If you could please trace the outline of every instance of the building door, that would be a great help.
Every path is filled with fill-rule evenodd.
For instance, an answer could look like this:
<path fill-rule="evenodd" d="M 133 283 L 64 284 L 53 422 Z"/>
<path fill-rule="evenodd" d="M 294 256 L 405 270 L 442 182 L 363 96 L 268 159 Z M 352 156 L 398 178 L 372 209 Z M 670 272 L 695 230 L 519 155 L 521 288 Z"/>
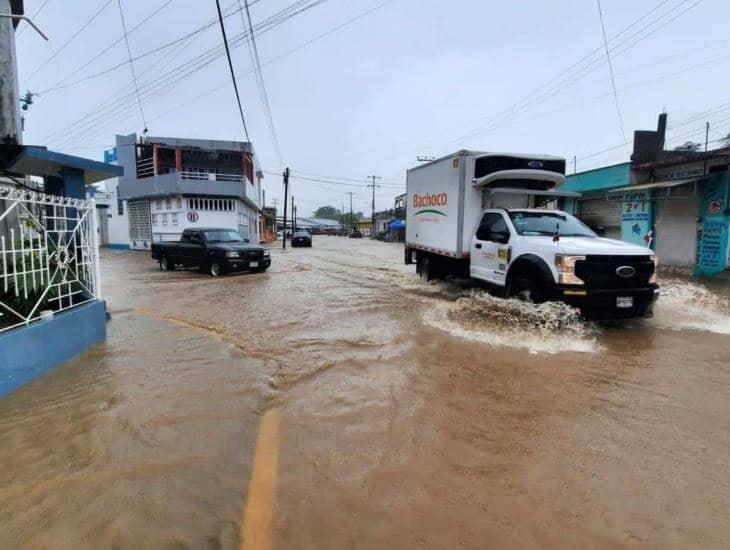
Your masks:
<path fill-rule="evenodd" d="M 601 227 L 605 230 L 603 236 L 607 238 L 617 239 L 621 239 L 622 200 L 608 200 L 604 197 L 600 198 L 593 198 L 583 199 L 579 201 L 579 218 L 587 225 L 592 228 Z"/>
<path fill-rule="evenodd" d="M 97 208 L 98 224 L 99 235 L 98 236 L 100 245 L 105 246 L 109 244 L 109 224 L 108 207 L 104 206 Z"/>
<path fill-rule="evenodd" d="M 682 266 L 694 266 L 696 259 L 696 247 L 698 224 L 698 200 L 691 186 L 684 186 L 672 190 L 672 194 L 677 197 L 656 201 L 656 251 L 660 262 L 665 265 Z"/>

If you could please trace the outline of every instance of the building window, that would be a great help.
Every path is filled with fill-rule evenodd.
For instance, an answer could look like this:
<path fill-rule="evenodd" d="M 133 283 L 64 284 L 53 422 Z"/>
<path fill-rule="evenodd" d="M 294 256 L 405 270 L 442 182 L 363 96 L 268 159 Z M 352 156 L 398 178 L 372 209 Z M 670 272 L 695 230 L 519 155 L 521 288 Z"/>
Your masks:
<path fill-rule="evenodd" d="M 161 200 L 157 200 L 156 203 L 156 209 L 158 210 L 162 209 L 162 202 Z"/>
<path fill-rule="evenodd" d="M 171 214 L 171 221 L 172 225 L 178 225 L 178 214 L 179 213 L 175 212 Z"/>
<path fill-rule="evenodd" d="M 182 209 L 182 198 L 178 197 L 177 200 L 177 207 L 178 209 Z"/>
<path fill-rule="evenodd" d="M 123 216 L 124 214 L 124 203 L 122 199 L 117 199 L 117 212 L 119 216 Z"/>
<path fill-rule="evenodd" d="M 168 218 L 167 213 L 163 213 L 162 215 L 161 213 L 162 225 L 167 225 L 168 221 Z"/>
<path fill-rule="evenodd" d="M 171 209 L 172 205 L 172 202 L 170 198 L 167 198 L 165 202 L 165 206 L 167 210 Z"/>
<path fill-rule="evenodd" d="M 159 220 L 159 215 L 157 214 L 152 214 L 152 223 L 153 225 L 157 225 Z"/>

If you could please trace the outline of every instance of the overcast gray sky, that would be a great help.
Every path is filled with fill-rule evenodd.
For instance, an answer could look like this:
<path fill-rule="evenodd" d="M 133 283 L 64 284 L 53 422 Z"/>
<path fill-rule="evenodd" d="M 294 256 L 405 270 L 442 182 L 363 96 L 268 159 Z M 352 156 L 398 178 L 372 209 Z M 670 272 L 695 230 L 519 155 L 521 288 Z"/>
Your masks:
<path fill-rule="evenodd" d="M 326 204 L 349 207 L 348 191 L 354 191 L 354 209 L 370 212 L 370 191 L 354 182 L 375 173 L 384 179 L 377 192 L 376 210 L 390 207 L 417 155 L 445 155 L 461 148 L 548 153 L 578 159 L 578 170 L 629 160 L 630 145 L 625 147 L 604 50 L 597 6 L 594 0 L 449 1 L 427 0 L 326 0 L 256 37 L 283 162 L 301 175 L 327 176 L 350 186 L 292 179 L 300 215 Z M 704 120 L 712 122 L 711 139 L 717 139 L 730 130 L 730 38 L 726 35 L 730 6 L 727 0 L 601 0 L 609 39 L 637 23 L 609 42 L 625 135 L 630 141 L 634 129 L 653 129 L 659 112 L 666 108 L 670 117 L 669 145 L 704 139 Z M 33 16 L 52 40 L 45 42 L 30 29 L 23 29 L 17 38 L 20 89 L 42 93 L 26 113 L 25 142 L 98 159 L 117 133 L 142 132 L 143 124 L 133 91 L 117 0 L 25 0 L 26 13 Z M 222 42 L 217 22 L 189 38 L 134 61 L 150 135 L 243 140 L 243 132 L 224 55 L 197 71 L 194 59 Z M 215 0 L 122 0 L 129 37 L 132 57 L 141 56 L 216 20 Z M 232 52 L 250 135 L 265 171 L 282 171 L 272 145 L 246 44 L 241 42 Z M 296 0 L 252 0 L 251 13 L 254 24 L 261 24 Z M 281 177 L 267 174 L 264 181 L 268 199 L 282 196 Z M 237 12 L 225 20 L 229 39 L 244 31 L 244 22 Z M 238 9 L 238 0 L 222 0 L 225 13 Z M 158 79 L 174 69 L 175 82 L 171 85 Z M 98 16 L 80 31 L 82 25 L 98 11 Z M 694 115 L 719 107 L 693 121 Z"/>

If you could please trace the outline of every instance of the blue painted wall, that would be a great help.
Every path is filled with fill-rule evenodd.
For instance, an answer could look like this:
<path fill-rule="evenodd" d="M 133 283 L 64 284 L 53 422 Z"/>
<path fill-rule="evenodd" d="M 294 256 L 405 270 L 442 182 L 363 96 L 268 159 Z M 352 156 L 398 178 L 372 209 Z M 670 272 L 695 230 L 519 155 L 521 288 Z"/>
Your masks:
<path fill-rule="evenodd" d="M 0 334 L 0 398 L 14 390 L 82 352 L 92 345 L 102 342 L 106 339 L 106 319 L 105 302 L 95 301 L 64 312 L 56 314 L 52 320 L 36 322 L 26 327 L 19 328 Z"/>
<path fill-rule="evenodd" d="M 728 202 L 730 198 L 730 182 L 727 174 L 721 174 L 702 182 L 700 201 L 698 214 L 701 221 L 697 245 L 697 260 L 695 266 L 695 275 L 713 275 L 723 272 L 726 268 L 728 257 L 728 236 L 730 221 L 730 206 Z"/>
<path fill-rule="evenodd" d="M 561 191 L 568 191 L 585 193 L 594 191 L 607 190 L 630 185 L 631 162 L 604 167 L 567 176 L 566 181 L 560 188 Z"/>

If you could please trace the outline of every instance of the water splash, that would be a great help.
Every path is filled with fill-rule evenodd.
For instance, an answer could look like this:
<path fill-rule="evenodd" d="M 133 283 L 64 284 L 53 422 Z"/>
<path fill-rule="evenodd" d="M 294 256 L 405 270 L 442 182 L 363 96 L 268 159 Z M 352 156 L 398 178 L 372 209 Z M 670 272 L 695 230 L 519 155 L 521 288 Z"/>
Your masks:
<path fill-rule="evenodd" d="M 680 279 L 669 278 L 661 280 L 661 295 L 654 308 L 655 317 L 649 323 L 658 328 L 673 330 L 694 330 L 711 332 L 719 334 L 730 334 L 730 300 L 714 291 L 696 283 Z"/>
<path fill-rule="evenodd" d="M 443 330 L 455 336 L 493 346 L 520 348 L 525 349 L 534 354 L 541 353 L 577 352 L 590 353 L 601 349 L 595 338 L 595 327 L 582 321 L 577 310 L 562 303 L 554 302 L 536 305 L 514 300 L 501 299 L 479 290 L 473 290 L 452 303 L 437 303 L 425 309 L 424 321 L 427 325 Z"/>

